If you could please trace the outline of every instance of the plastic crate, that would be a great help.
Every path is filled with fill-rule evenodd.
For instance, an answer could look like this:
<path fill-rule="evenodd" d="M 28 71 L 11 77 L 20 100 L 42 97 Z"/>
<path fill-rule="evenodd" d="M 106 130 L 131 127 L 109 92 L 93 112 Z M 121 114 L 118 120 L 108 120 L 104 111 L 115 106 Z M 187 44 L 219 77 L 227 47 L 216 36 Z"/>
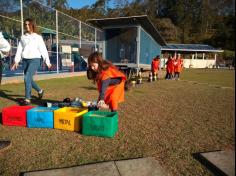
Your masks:
<path fill-rule="evenodd" d="M 118 130 L 118 113 L 116 112 L 98 111 L 91 111 L 83 115 L 82 126 L 82 134 L 87 135 L 97 136 L 106 137 L 114 137 L 114 136 Z"/>
<path fill-rule="evenodd" d="M 49 107 L 36 107 L 27 111 L 27 127 L 32 128 L 53 128 L 54 126 L 54 110 L 58 109 L 57 107 L 53 107 L 47 108 Z"/>
<path fill-rule="evenodd" d="M 69 107 L 65 107 L 54 111 L 54 127 L 55 129 L 59 129 L 73 131 L 79 131 L 81 130 L 81 126 L 82 122 L 81 123 L 82 115 L 88 112 L 88 109 L 86 108 L 79 108 Z"/>
<path fill-rule="evenodd" d="M 14 126 L 22 126 L 26 127 L 27 126 L 26 122 L 27 122 L 26 118 L 27 114 L 27 110 L 34 108 L 34 106 L 24 106 L 15 105 L 11 106 L 3 108 L 2 113 L 2 121 L 3 125 Z"/>

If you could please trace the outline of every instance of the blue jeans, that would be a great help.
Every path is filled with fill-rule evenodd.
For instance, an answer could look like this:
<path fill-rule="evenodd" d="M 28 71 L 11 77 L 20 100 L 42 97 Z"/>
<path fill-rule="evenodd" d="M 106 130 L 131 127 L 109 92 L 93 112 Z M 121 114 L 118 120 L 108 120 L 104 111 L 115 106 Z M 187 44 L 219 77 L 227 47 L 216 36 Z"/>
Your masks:
<path fill-rule="evenodd" d="M 31 92 L 32 88 L 36 90 L 38 93 L 41 90 L 37 84 L 33 81 L 33 76 L 36 72 L 40 65 L 40 58 L 35 58 L 37 59 L 23 59 L 24 75 L 25 91 L 25 98 L 27 99 L 31 99 Z"/>

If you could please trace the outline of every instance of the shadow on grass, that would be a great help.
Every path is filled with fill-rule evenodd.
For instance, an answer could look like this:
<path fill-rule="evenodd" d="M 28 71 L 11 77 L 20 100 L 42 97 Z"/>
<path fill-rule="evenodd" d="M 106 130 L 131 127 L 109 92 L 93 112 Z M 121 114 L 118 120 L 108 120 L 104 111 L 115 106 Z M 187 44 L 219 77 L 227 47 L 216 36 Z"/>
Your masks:
<path fill-rule="evenodd" d="M 33 96 L 31 100 L 31 103 L 39 106 L 46 106 L 47 103 L 56 103 L 61 102 L 57 100 L 45 99 L 40 99 L 40 100 L 36 98 L 38 97 Z"/>
<path fill-rule="evenodd" d="M 10 100 L 20 105 L 22 105 L 22 104 L 24 100 L 25 99 L 21 96 L 23 95 L 19 95 L 11 94 L 12 91 L 6 90 L 0 90 L 0 97 Z M 39 100 L 38 97 L 34 96 L 32 96 L 31 103 L 39 106 L 43 106 L 48 102 L 52 103 L 56 103 L 60 102 L 58 100 L 44 99 Z"/>
<path fill-rule="evenodd" d="M 13 101 L 17 103 L 18 103 L 24 98 L 14 98 L 17 97 L 23 97 L 21 95 L 9 94 L 13 91 L 5 90 L 0 90 L 0 97 Z"/>
<path fill-rule="evenodd" d="M 92 86 L 82 86 L 84 87 L 79 87 L 87 90 L 97 90 L 97 88 Z"/>

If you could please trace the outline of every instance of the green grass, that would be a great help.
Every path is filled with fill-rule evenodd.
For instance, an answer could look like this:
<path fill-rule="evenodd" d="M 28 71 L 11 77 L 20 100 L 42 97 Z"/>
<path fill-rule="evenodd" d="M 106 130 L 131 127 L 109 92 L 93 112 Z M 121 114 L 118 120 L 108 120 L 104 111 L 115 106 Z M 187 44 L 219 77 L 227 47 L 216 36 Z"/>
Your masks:
<path fill-rule="evenodd" d="M 228 87 L 234 87 L 235 85 L 235 81 L 234 83 L 235 77 L 235 72 L 231 70 L 223 69 L 188 69 L 184 71 L 183 74 L 182 78 L 185 80 L 198 81 L 198 82 L 211 84 Z"/>
<path fill-rule="evenodd" d="M 181 76 L 181 81 L 161 80 L 151 83 L 147 82 L 128 91 L 125 96 L 125 102 L 119 105 L 119 131 L 113 139 L 108 138 L 94 137 L 83 136 L 79 133 L 53 129 L 32 129 L 20 127 L 12 127 L 0 125 L 0 139 L 12 139 L 12 147 L 0 153 L 0 175 L 16 175 L 20 172 L 45 169 L 67 167 L 82 164 L 97 162 L 151 156 L 155 157 L 170 175 L 211 175 L 206 168 L 192 157 L 192 153 L 224 149 L 231 145 L 235 145 L 235 107 L 234 71 L 226 70 L 192 69 L 190 70 L 185 70 Z M 80 97 L 86 100 L 96 100 L 98 95 L 95 85 L 94 85 L 84 77 L 75 77 L 71 78 L 56 79 L 41 81 L 38 82 L 40 86 L 46 90 L 45 100 L 62 100 L 66 97 Z M 15 104 L 15 98 L 23 97 L 24 93 L 24 88 L 23 84 L 11 84 L 1 86 L 0 95 L 0 108 L 10 105 Z M 41 102 L 35 101 L 37 106 Z"/>

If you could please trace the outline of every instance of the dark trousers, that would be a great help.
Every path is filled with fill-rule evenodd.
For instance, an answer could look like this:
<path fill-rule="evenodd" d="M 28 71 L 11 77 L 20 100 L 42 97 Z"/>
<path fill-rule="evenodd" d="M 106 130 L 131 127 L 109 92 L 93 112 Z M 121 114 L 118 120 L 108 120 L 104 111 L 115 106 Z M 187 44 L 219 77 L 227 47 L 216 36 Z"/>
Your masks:
<path fill-rule="evenodd" d="M 175 79 L 179 79 L 180 75 L 180 72 L 175 72 L 175 76 L 174 74 Z"/>
<path fill-rule="evenodd" d="M 167 72 L 165 78 L 166 79 L 172 79 L 173 77 L 172 73 Z"/>

